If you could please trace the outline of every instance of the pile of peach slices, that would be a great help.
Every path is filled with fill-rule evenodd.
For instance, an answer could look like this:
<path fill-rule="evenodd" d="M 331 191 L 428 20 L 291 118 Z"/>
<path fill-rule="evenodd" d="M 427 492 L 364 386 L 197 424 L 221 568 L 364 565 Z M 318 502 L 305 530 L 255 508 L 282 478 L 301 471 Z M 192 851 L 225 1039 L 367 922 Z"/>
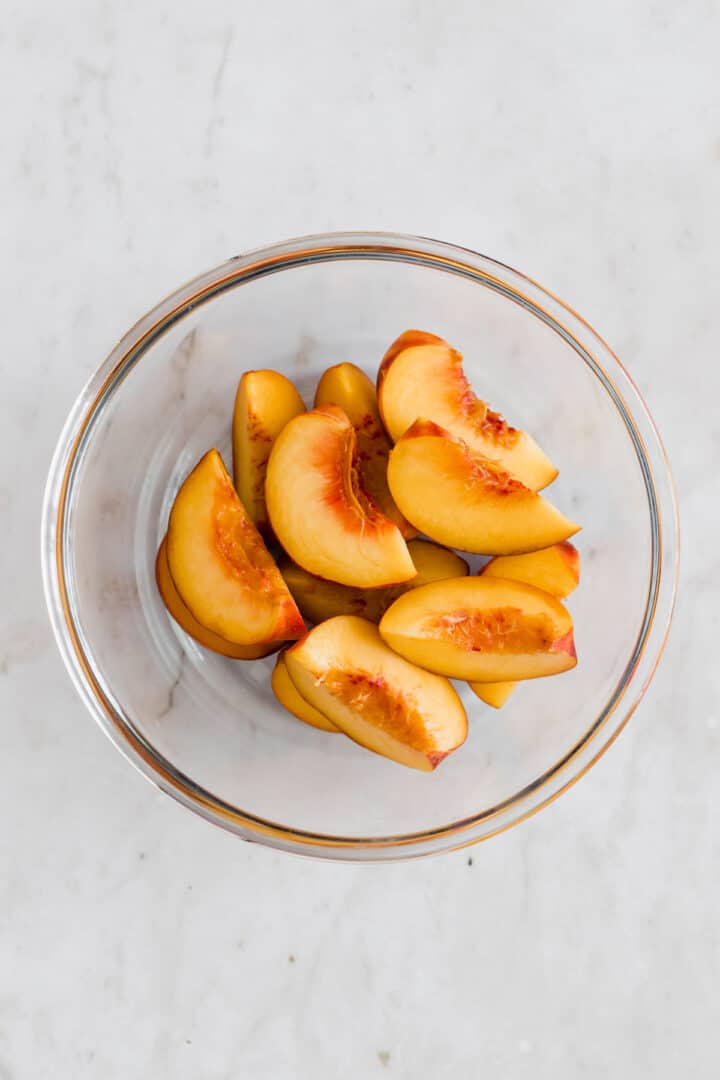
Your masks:
<path fill-rule="evenodd" d="M 198 643 L 226 657 L 250 661 L 280 650 L 271 680 L 277 700 L 298 719 L 324 732 L 343 732 L 360 745 L 412 768 L 429 771 L 466 740 L 468 718 L 450 679 L 464 680 L 485 703 L 500 708 L 520 681 L 562 673 L 576 665 L 572 618 L 561 602 L 579 583 L 579 555 L 568 540 L 579 528 L 538 494 L 558 472 L 529 434 L 511 427 L 474 394 L 464 374 L 461 355 L 439 336 L 407 330 L 390 346 L 380 365 L 376 387 L 358 367 L 344 362 L 328 369 L 317 384 L 313 409 L 307 410 L 291 381 L 271 370 L 246 371 L 238 386 L 232 425 L 234 473 L 232 482 L 217 450 L 210 450 L 184 481 L 174 502 L 156 564 L 158 589 L 170 614 Z M 494 557 L 471 577 L 467 562 L 452 549 Z"/>

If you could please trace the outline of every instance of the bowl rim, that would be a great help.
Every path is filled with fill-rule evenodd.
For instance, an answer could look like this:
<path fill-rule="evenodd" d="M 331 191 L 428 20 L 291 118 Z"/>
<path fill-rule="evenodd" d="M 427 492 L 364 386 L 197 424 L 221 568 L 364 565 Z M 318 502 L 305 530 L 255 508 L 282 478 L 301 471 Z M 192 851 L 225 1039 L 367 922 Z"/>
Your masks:
<path fill-rule="evenodd" d="M 613 351 L 589 323 L 557 296 L 514 268 L 467 248 L 423 237 L 385 232 L 340 232 L 299 237 L 240 254 L 188 281 L 149 310 L 125 334 L 88 381 L 67 416 L 51 462 L 43 501 L 41 531 L 42 576 L 49 616 L 61 656 L 81 699 L 114 745 L 147 779 L 197 814 L 247 840 L 298 853 L 349 862 L 409 858 L 463 847 L 499 834 L 529 818 L 569 789 L 599 760 L 626 725 L 644 695 L 662 655 L 673 614 L 679 567 L 679 525 L 673 480 L 664 446 L 639 390 Z M 560 760 L 520 791 L 476 815 L 435 829 L 384 837 L 343 837 L 294 828 L 243 812 L 198 785 L 158 753 L 107 692 L 83 644 L 82 634 L 75 622 L 67 584 L 68 510 L 76 469 L 92 433 L 93 424 L 109 397 L 154 341 L 195 308 L 227 290 L 245 285 L 270 273 L 337 259 L 396 260 L 466 277 L 497 292 L 534 314 L 564 339 L 597 376 L 620 413 L 633 442 L 645 483 L 650 515 L 652 553 L 646 610 L 636 645 L 612 696 L 587 732 Z"/>

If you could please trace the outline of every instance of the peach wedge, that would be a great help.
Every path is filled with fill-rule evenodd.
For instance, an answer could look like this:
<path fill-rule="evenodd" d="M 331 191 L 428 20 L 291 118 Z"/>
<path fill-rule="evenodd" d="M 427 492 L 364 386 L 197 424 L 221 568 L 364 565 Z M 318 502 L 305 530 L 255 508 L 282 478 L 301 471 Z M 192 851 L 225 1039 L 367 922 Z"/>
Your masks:
<path fill-rule="evenodd" d="M 262 658 L 277 650 L 282 643 L 278 642 L 261 645 L 237 645 L 227 641 L 200 624 L 185 605 L 176 588 L 170 573 L 167 561 L 167 541 L 163 539 L 156 558 L 156 580 L 161 597 L 168 612 L 178 624 L 182 630 L 204 647 L 219 654 L 232 659 L 251 660 Z"/>
<path fill-rule="evenodd" d="M 241 645 L 260 645 L 276 641 L 297 639 L 305 630 L 302 618 L 270 554 L 237 495 L 217 450 L 210 450 L 181 485 L 170 514 L 167 537 L 167 560 L 170 573 L 179 595 L 196 620 L 209 630 L 230 642 Z"/>
<path fill-rule="evenodd" d="M 382 618 L 379 629 L 382 637 L 390 647 L 408 660 L 438 674 L 475 682 L 505 682 L 557 674 L 576 665 L 572 619 L 565 607 L 551 595 L 526 584 L 484 577 L 471 577 L 433 583 L 406 593 L 395 601 Z"/>
<path fill-rule="evenodd" d="M 497 465 L 473 452 L 466 444 L 432 422 L 422 419 L 415 421 L 394 447 L 389 460 L 388 483 L 397 505 L 412 524 L 432 539 L 447 546 L 482 554 L 514 554 L 543 548 L 568 538 L 579 528 L 542 497 Z"/>
<path fill-rule="evenodd" d="M 562 600 L 572 593 L 579 583 L 580 569 L 580 560 L 579 553 L 573 544 L 563 541 L 548 547 L 534 552 L 513 556 L 499 556 L 492 559 L 481 569 L 480 574 L 487 577 L 496 577 L 524 582 L 546 591 Z"/>
<path fill-rule="evenodd" d="M 356 365 L 349 363 L 341 363 L 326 370 L 319 381 L 314 398 L 315 407 L 333 404 L 339 406 L 345 413 L 355 429 L 357 441 L 357 468 L 361 486 L 385 516 L 395 523 L 406 538 L 414 536 L 416 532 L 404 518 L 395 505 L 387 484 L 387 465 L 391 444 L 380 418 L 375 387 L 369 377 Z"/>
<path fill-rule="evenodd" d="M 556 477 L 558 471 L 528 433 L 510 427 L 498 413 L 492 411 L 472 390 L 464 373 L 462 355 L 441 338 L 412 329 L 404 333 L 390 346 L 381 363 L 377 383 L 379 407 L 385 425 L 393 440 L 397 441 L 418 418 L 430 419 L 464 441 L 475 452 L 497 463 L 534 491 L 544 487 Z"/>
<path fill-rule="evenodd" d="M 377 623 L 384 612 L 397 597 L 408 588 L 413 588 L 437 580 L 467 575 L 469 571 L 467 563 L 456 553 L 431 542 L 416 539 L 408 541 L 408 548 L 418 575 L 406 584 L 370 590 L 348 587 L 314 576 L 290 561 L 280 562 L 279 567 L 285 581 L 302 614 L 310 621 L 316 623 L 335 616 L 344 614 L 360 616 Z"/>
<path fill-rule="evenodd" d="M 445 679 L 422 670 L 393 652 L 382 640 L 374 624 L 355 616 L 338 616 L 317 626 L 284 654 L 289 675 L 302 697 L 357 743 L 403 765 L 423 771 L 431 771 L 467 738 L 467 720 L 462 704 L 451 684 Z"/>
<path fill-rule="evenodd" d="M 267 534 L 268 522 L 264 492 L 267 463 L 273 442 L 288 421 L 306 409 L 297 390 L 285 376 L 272 370 L 248 371 L 241 377 L 236 394 L 232 424 L 233 472 L 235 487 L 252 521 L 261 533 Z"/>
<path fill-rule="evenodd" d="M 297 690 L 288 673 L 283 653 L 279 655 L 271 679 L 271 687 L 278 702 L 288 711 L 308 725 L 330 733 L 339 733 L 339 728 L 305 700 Z"/>
<path fill-rule="evenodd" d="M 344 585 L 371 588 L 404 582 L 415 577 L 416 571 L 401 532 L 367 497 L 357 479 L 356 438 L 354 429 L 345 413 L 337 406 L 329 405 L 301 414 L 289 422 L 278 437 L 271 451 L 266 478 L 266 499 L 271 525 L 278 540 L 292 560 L 309 572 Z"/>
<path fill-rule="evenodd" d="M 468 684 L 471 690 L 486 704 L 496 709 L 500 709 L 505 704 L 512 694 L 518 683 L 510 681 L 508 682 L 497 682 L 491 683 L 471 682 Z"/>
<path fill-rule="evenodd" d="M 563 599 L 575 589 L 579 582 L 580 560 L 578 551 L 571 543 L 564 541 L 551 547 L 523 555 L 494 557 L 479 573 L 483 576 L 520 581 L 544 590 L 559 599 Z M 512 681 L 494 684 L 482 683 L 470 683 L 471 688 L 481 700 L 495 708 L 503 707 L 516 685 Z"/>

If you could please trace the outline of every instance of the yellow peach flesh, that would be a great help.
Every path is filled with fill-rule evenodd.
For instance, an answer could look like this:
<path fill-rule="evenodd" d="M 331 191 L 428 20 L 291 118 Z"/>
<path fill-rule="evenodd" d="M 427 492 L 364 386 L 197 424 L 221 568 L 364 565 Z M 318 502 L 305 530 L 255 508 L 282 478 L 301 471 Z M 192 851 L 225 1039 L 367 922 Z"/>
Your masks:
<path fill-rule="evenodd" d="M 184 603 L 176 588 L 167 563 L 167 540 L 163 539 L 156 558 L 156 580 L 161 597 L 168 612 L 181 628 L 186 633 L 204 647 L 228 658 L 242 660 L 254 660 L 264 657 L 277 650 L 282 643 L 278 642 L 262 645 L 237 645 L 227 641 L 200 624 Z"/>
<path fill-rule="evenodd" d="M 423 771 L 431 771 L 466 738 L 467 721 L 461 702 L 449 682 L 409 663 L 386 646 L 373 623 L 353 616 L 338 616 L 317 626 L 285 654 L 287 669 L 301 696 L 358 743 L 401 764 Z"/>
<path fill-rule="evenodd" d="M 574 534 L 579 528 L 543 498 L 494 463 L 477 455 L 465 444 L 431 421 L 421 419 L 416 421 L 395 445 L 389 459 L 388 482 L 395 502 L 409 521 L 430 538 L 449 547 L 482 554 L 515 554 L 549 546 Z"/>
<path fill-rule="evenodd" d="M 279 565 L 282 575 L 302 614 L 310 621 L 317 623 L 325 619 L 344 614 L 360 616 L 377 623 L 384 612 L 397 597 L 408 588 L 414 588 L 432 581 L 467 575 L 469 566 L 458 554 L 429 541 L 409 540 L 408 548 L 417 572 L 417 576 L 405 584 L 376 589 L 357 589 L 331 582 L 313 575 L 288 560 L 282 561 Z"/>
<path fill-rule="evenodd" d="M 396 600 L 382 618 L 379 630 L 388 645 L 408 660 L 436 673 L 473 682 L 503 682 L 535 678 L 568 670 L 576 665 L 572 619 L 562 604 L 554 597 L 529 585 L 499 579 L 477 577 L 436 582 L 408 592 Z"/>
<path fill-rule="evenodd" d="M 484 576 L 514 580 L 528 583 L 544 590 L 561 599 L 572 593 L 579 583 L 580 565 L 579 553 L 572 543 L 565 541 L 531 553 L 513 556 L 499 556 L 492 559 L 480 572 Z"/>
<path fill-rule="evenodd" d="M 232 425 L 233 469 L 235 488 L 251 519 L 261 533 L 267 533 L 269 524 L 265 502 L 265 480 L 267 465 L 273 442 L 288 421 L 305 410 L 303 401 L 293 384 L 283 375 L 271 370 L 247 371 L 240 379 L 235 400 Z"/>
<path fill-rule="evenodd" d="M 167 557 L 169 570 L 181 599 L 199 623 L 226 640 L 238 645 L 255 645 L 298 638 L 305 630 L 301 616 L 271 556 L 236 493 L 217 450 L 210 450 L 181 485 L 170 514 L 167 537 Z"/>
<path fill-rule="evenodd" d="M 523 582 L 541 589 L 560 599 L 564 598 L 574 590 L 579 582 L 580 560 L 578 551 L 571 543 L 564 541 L 536 552 L 513 556 L 496 556 L 479 573 L 486 577 L 494 577 Z M 470 687 L 482 700 L 496 708 L 500 708 L 506 702 L 515 686 L 512 682 L 494 684 L 470 683 Z"/>
<path fill-rule="evenodd" d="M 315 407 L 334 404 L 343 410 L 355 429 L 357 442 L 357 466 L 360 484 L 367 494 L 376 504 L 381 513 L 396 524 L 405 538 L 415 536 L 416 532 L 399 511 L 392 498 L 387 483 L 387 465 L 391 444 L 381 421 L 374 384 L 360 368 L 350 363 L 341 363 L 326 370 L 318 383 L 314 401 Z"/>
<path fill-rule="evenodd" d="M 271 679 L 271 687 L 277 700 L 286 710 L 305 723 L 317 729 L 330 733 L 339 733 L 339 728 L 329 720 L 302 697 L 296 688 L 289 675 L 283 653 L 278 658 Z"/>
<path fill-rule="evenodd" d="M 266 500 L 271 523 L 278 540 L 292 560 L 310 573 L 344 585 L 371 588 L 395 584 L 412 579 L 416 572 L 406 544 L 397 526 L 382 514 L 362 490 L 357 477 L 355 432 L 345 413 L 336 406 L 324 406 L 296 417 L 288 423 L 274 444 L 269 460 L 266 481 Z"/>
<path fill-rule="evenodd" d="M 462 355 L 444 340 L 420 331 L 407 331 L 390 346 L 381 363 L 377 383 L 379 408 L 386 427 L 393 440 L 397 441 L 418 418 L 428 418 L 461 439 L 476 453 L 497 463 L 534 491 L 546 486 L 557 476 L 557 470 L 541 449 L 527 433 L 513 428 L 473 392 L 464 373 Z"/>
<path fill-rule="evenodd" d="M 470 682 L 468 685 L 475 695 L 485 703 L 496 709 L 500 709 L 507 701 L 513 692 L 517 684 L 514 682 L 504 682 L 490 683 Z"/>

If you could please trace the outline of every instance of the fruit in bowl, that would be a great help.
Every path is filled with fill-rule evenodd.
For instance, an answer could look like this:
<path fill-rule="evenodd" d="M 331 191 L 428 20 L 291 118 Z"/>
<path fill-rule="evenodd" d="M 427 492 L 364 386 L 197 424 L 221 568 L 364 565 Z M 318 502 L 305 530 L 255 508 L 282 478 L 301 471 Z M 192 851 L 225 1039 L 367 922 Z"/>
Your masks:
<path fill-rule="evenodd" d="M 168 570 L 179 596 L 194 618 L 209 631 L 234 644 L 250 646 L 297 638 L 305 631 L 304 623 L 273 559 L 235 491 L 218 451 L 210 450 L 185 480 L 176 497 L 169 517 L 166 546 Z"/>
<path fill-rule="evenodd" d="M 512 427 L 474 393 L 464 373 L 462 355 L 441 338 L 423 331 L 409 330 L 400 335 L 387 350 L 378 371 L 378 401 L 383 420 L 392 439 L 397 442 L 419 417 L 433 422 L 461 441 L 472 451 L 497 464 L 533 491 L 545 487 L 556 478 L 558 471 L 529 434 Z"/>
<path fill-rule="evenodd" d="M 341 363 L 327 369 L 319 380 L 314 399 L 314 406 L 335 405 L 343 410 L 355 430 L 357 443 L 357 467 L 359 484 L 384 515 L 396 524 L 406 539 L 416 535 L 416 531 L 406 520 L 398 509 L 389 490 L 387 476 L 387 465 L 392 444 L 381 420 L 375 387 L 371 379 L 355 364 Z"/>
<path fill-rule="evenodd" d="M 337 616 L 318 625 L 286 652 L 285 662 L 290 678 L 302 697 L 355 742 L 397 762 L 422 771 L 431 771 L 466 739 L 467 719 L 460 699 L 449 681 L 408 662 L 385 644 L 374 624 L 355 616 Z"/>
<path fill-rule="evenodd" d="M 349 614 L 358 615 L 377 623 L 393 601 L 405 591 L 438 580 L 469 575 L 468 563 L 457 553 L 430 541 L 415 539 L 408 541 L 408 549 L 417 574 L 407 582 L 382 588 L 366 589 L 341 585 L 311 574 L 287 559 L 280 561 L 279 567 L 285 581 L 303 616 L 315 624 L 336 615 Z"/>
<path fill-rule="evenodd" d="M 279 654 L 271 678 L 271 686 L 274 694 L 279 703 L 288 711 L 308 725 L 324 732 L 339 733 L 340 729 L 327 717 L 302 696 L 296 687 L 289 673 L 284 654 Z"/>
<path fill-rule="evenodd" d="M 265 480 L 269 456 L 274 440 L 290 419 L 306 410 L 300 395 L 290 380 L 280 373 L 270 370 L 259 370 L 244 373 L 239 382 L 235 400 L 232 423 L 233 475 L 236 490 L 251 520 L 263 535 L 268 535 L 269 523 L 265 498 Z"/>
<path fill-rule="evenodd" d="M 255 645 L 243 645 L 232 643 L 211 630 L 198 621 L 186 605 L 179 593 L 170 572 L 167 557 L 167 538 L 162 541 L 158 551 L 155 569 L 157 586 L 162 599 L 169 613 L 185 633 L 209 650 L 223 656 L 233 659 L 253 660 L 262 658 L 277 650 L 280 646 L 279 642 Z"/>
<path fill-rule="evenodd" d="M 523 821 L 580 778 L 614 741 L 642 698 L 662 650 L 676 590 L 677 532 L 671 473 L 651 416 L 622 364 L 586 321 L 525 275 L 476 253 L 418 237 L 345 234 L 289 241 L 243 255 L 200 275 L 150 309 L 101 362 L 68 415 L 49 472 L 42 518 L 43 577 L 50 618 L 62 658 L 93 720 L 146 779 L 216 826 L 273 848 L 331 859 L 384 860 L 428 854 L 486 838 Z M 582 586 L 563 602 L 574 616 L 579 663 L 573 671 L 520 685 L 499 714 L 476 697 L 463 681 L 453 683 L 468 713 L 469 738 L 430 774 L 387 762 L 338 733 L 329 737 L 286 712 L 271 694 L 270 679 L 277 657 L 236 662 L 195 643 L 167 613 L 155 583 L 155 565 L 173 499 L 185 477 L 210 447 L 218 447 L 232 476 L 229 424 L 237 382 L 246 369 L 274 369 L 292 381 L 310 410 L 318 380 L 328 366 L 352 360 L 375 382 L 378 363 L 405 324 L 429 329 L 464 354 L 462 368 L 478 397 L 534 438 L 561 475 L 541 494 L 563 514 L 581 524 Z M 287 558 L 274 537 L 261 533 L 278 566 Z M 487 558 L 461 552 L 473 577 Z M 453 425 L 429 416 L 447 431 Z"/>
<path fill-rule="evenodd" d="M 580 574 L 580 559 L 578 550 L 570 542 L 564 541 L 536 552 L 512 556 L 501 556 L 491 559 L 480 572 L 486 577 L 503 578 L 523 582 L 543 590 L 560 599 L 564 599 L 578 586 Z M 500 708 L 507 702 L 517 683 L 511 681 L 498 683 L 469 682 L 471 689 L 481 700 L 495 708 Z"/>
<path fill-rule="evenodd" d="M 432 583 L 407 593 L 397 599 L 383 616 L 379 628 L 381 636 L 399 654 L 427 669 L 452 678 L 484 682 L 532 679 L 569 670 L 576 665 L 572 618 L 566 608 L 555 598 L 544 591 L 519 582 L 495 578 L 473 577 Z"/>
<path fill-rule="evenodd" d="M 428 419 L 416 419 L 398 440 L 390 456 L 388 467 L 388 481 L 394 498 L 405 514 L 422 533 L 441 543 L 479 554 L 510 554 L 535 550 L 565 539 L 577 532 L 579 527 L 570 521 L 546 500 L 496 462 L 481 456 L 461 440 Z"/>
<path fill-rule="evenodd" d="M 377 504 L 362 487 L 358 475 L 356 433 L 346 414 L 336 405 L 326 405 L 297 416 L 287 424 L 273 445 L 268 463 L 265 496 L 271 525 L 279 543 L 293 560 L 309 572 L 344 585 L 368 588 L 392 585 L 413 579 L 416 572 L 402 533 L 396 524 L 382 513 Z"/>
<path fill-rule="evenodd" d="M 451 679 L 466 681 L 477 696 L 496 709 L 508 699 L 517 682 L 562 674 L 576 665 L 572 616 L 561 601 L 579 582 L 579 556 L 568 539 L 580 528 L 537 492 L 553 480 L 558 471 L 528 433 L 512 428 L 473 391 L 464 374 L 461 355 L 444 340 L 423 331 L 406 331 L 389 347 L 379 366 L 377 385 L 355 364 L 337 363 L 321 376 L 309 411 L 289 379 L 271 370 L 246 372 L 240 379 L 232 417 L 234 487 L 218 451 L 210 449 L 187 477 L 176 495 L 156 563 L 157 586 L 170 615 L 200 644 L 230 659 L 252 660 L 281 649 L 270 681 L 275 698 L 291 715 L 320 732 L 345 735 L 359 745 L 415 770 L 430 772 L 465 742 L 467 715 Z M 463 552 L 495 556 L 473 576 Z"/>

